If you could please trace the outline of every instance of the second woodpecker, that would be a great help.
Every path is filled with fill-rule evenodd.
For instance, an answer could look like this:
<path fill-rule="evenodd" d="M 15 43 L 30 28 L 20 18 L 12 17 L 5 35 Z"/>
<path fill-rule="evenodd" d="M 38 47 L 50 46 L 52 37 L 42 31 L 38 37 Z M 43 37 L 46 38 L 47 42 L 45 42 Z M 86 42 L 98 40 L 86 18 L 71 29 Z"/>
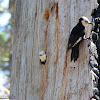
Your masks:
<path fill-rule="evenodd" d="M 68 44 L 68 50 L 72 49 L 71 57 L 71 61 L 74 60 L 74 63 L 76 61 L 79 56 L 79 48 L 80 42 L 84 39 L 85 33 L 85 27 L 89 24 L 93 24 L 88 20 L 89 19 L 84 16 L 82 16 L 79 20 L 78 24 L 72 29 L 69 39 Z"/>

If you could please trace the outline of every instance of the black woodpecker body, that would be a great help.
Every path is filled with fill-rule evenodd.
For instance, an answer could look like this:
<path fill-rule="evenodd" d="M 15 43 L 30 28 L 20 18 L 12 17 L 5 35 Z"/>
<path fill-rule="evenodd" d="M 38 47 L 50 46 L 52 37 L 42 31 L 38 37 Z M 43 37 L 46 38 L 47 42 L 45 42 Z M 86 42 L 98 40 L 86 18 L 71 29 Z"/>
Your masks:
<path fill-rule="evenodd" d="M 74 63 L 76 61 L 79 56 L 79 46 L 81 41 L 82 41 L 85 34 L 84 30 L 85 32 L 85 27 L 89 24 L 93 24 L 84 16 L 83 16 L 79 19 L 79 23 L 72 29 L 69 39 L 68 44 L 68 50 L 72 49 L 71 57 L 71 61 L 74 60 Z"/>

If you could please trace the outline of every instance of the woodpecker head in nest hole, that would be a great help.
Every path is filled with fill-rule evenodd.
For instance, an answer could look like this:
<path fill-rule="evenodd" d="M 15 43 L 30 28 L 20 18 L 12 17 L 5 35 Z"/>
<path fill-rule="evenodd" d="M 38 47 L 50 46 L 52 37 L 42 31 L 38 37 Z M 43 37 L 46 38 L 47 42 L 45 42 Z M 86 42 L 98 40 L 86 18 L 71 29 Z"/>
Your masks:
<path fill-rule="evenodd" d="M 40 61 L 43 65 L 44 64 L 46 63 L 47 55 L 46 57 L 46 52 L 42 50 L 42 51 L 39 52 L 39 55 Z"/>

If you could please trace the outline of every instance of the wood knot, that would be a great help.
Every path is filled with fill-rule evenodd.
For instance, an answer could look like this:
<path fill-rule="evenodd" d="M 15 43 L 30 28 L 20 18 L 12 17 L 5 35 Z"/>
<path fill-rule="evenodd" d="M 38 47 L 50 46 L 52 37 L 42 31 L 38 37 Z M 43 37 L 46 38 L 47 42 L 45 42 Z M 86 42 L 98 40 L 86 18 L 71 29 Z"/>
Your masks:
<path fill-rule="evenodd" d="M 48 9 L 45 11 L 44 18 L 47 22 L 49 18 L 49 11 Z"/>

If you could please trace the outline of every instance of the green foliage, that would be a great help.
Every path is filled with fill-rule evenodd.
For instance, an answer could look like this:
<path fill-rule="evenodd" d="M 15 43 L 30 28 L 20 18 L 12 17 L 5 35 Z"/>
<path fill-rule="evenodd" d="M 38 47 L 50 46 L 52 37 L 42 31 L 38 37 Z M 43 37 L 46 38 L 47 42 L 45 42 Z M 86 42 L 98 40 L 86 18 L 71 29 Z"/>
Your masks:
<path fill-rule="evenodd" d="M 0 3 L 4 2 L 2 1 L 4 0 L 0 0 Z"/>
<path fill-rule="evenodd" d="M 1 4 L 4 0 L 0 0 L 0 14 L 4 13 L 5 11 L 11 13 L 12 16 L 10 20 L 8 25 L 5 26 L 5 27 L 1 27 L 0 28 L 2 30 L 2 28 L 3 28 L 3 30 L 2 32 L 1 30 L 0 33 L 0 69 L 4 70 L 5 72 L 5 70 L 10 71 L 11 63 L 11 55 L 12 57 L 11 51 L 12 41 L 11 43 L 12 39 L 12 28 L 9 29 L 8 26 L 12 27 L 14 18 L 13 19 L 14 7 L 15 0 L 9 0 L 9 9 L 2 7 Z M 10 37 L 7 37 L 8 33 Z"/>
<path fill-rule="evenodd" d="M 3 13 L 6 9 L 6 8 L 1 6 L 1 5 L 4 0 L 0 0 L 0 13 Z"/>
<path fill-rule="evenodd" d="M 11 39 L 10 38 L 6 38 L 6 33 L 7 35 L 6 31 L 5 33 L 0 34 L 0 68 L 2 68 L 2 70 L 8 70 L 9 68 L 8 69 L 10 61 L 11 49 Z M 8 65 L 5 65 L 5 63 L 8 63 Z"/>

